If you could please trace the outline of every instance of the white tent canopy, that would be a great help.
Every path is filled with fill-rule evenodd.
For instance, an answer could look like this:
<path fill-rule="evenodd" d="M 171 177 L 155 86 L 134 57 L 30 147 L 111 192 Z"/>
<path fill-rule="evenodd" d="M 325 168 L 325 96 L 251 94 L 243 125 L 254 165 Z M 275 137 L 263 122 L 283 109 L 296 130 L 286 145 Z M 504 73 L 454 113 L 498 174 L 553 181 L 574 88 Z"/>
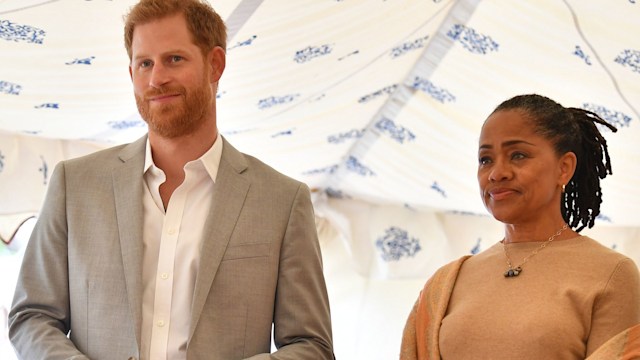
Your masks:
<path fill-rule="evenodd" d="M 376 278 L 412 278 L 411 293 L 436 267 L 462 254 L 478 251 L 500 239 L 501 227 L 487 216 L 480 200 L 476 178 L 477 140 L 481 124 L 495 106 L 513 95 L 538 92 L 566 105 L 592 110 L 618 127 L 618 133 L 604 132 L 610 148 L 614 175 L 603 181 L 604 204 L 595 229 L 601 241 L 640 261 L 639 183 L 640 139 L 640 4 L 635 0 L 539 0 L 517 1 L 495 0 L 224 0 L 211 2 L 230 27 L 226 68 L 218 93 L 218 125 L 223 135 L 240 150 L 254 155 L 288 175 L 306 182 L 312 189 L 328 267 L 344 255 L 358 274 Z M 61 160 L 136 139 L 144 134 L 147 127 L 136 112 L 122 38 L 122 17 L 135 0 L 0 0 L 0 235 L 7 240 L 23 220 L 38 213 L 52 168 Z M 368 357 L 363 345 L 346 358 L 391 358 L 395 352 Z M 341 239 L 342 247 L 329 239 Z M 406 304 L 398 316 L 408 313 Z"/>

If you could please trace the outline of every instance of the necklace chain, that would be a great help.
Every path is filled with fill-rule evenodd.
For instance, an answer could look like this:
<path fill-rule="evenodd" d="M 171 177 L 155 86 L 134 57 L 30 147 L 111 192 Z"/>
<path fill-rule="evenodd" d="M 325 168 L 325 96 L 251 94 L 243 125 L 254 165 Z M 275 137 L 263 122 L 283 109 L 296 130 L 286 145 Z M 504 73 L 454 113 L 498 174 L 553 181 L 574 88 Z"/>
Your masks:
<path fill-rule="evenodd" d="M 565 230 L 569 227 L 566 222 L 561 229 L 551 236 L 536 249 L 530 254 L 526 256 L 520 264 L 514 268 L 511 261 L 506 245 L 505 240 L 502 241 L 503 247 L 504 252 L 507 260 L 508 269 L 504 273 L 504 277 L 514 277 L 519 275 L 522 271 L 522 267 L 528 260 L 550 244 L 551 242 Z"/>

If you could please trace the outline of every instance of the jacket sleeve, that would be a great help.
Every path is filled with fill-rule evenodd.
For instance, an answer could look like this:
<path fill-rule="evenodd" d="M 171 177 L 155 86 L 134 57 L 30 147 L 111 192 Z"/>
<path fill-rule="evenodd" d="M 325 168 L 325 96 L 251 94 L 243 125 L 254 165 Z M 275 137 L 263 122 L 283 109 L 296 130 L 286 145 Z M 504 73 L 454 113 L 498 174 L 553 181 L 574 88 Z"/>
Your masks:
<path fill-rule="evenodd" d="M 15 292 L 12 308 L 9 314 L 9 336 L 19 358 L 28 359 L 88 359 L 74 345 L 67 335 L 70 330 L 70 313 L 68 273 L 65 180 L 64 163 L 59 163 L 53 172 L 43 207 L 26 249 Z"/>
<path fill-rule="evenodd" d="M 334 359 L 332 339 L 329 303 L 323 272 L 321 253 L 317 234 L 313 209 L 307 185 L 301 184 L 293 202 L 281 249 L 279 271 L 274 313 L 274 341 L 278 351 L 270 355 L 262 354 L 249 358 L 255 360 L 260 359 L 301 360 Z"/>

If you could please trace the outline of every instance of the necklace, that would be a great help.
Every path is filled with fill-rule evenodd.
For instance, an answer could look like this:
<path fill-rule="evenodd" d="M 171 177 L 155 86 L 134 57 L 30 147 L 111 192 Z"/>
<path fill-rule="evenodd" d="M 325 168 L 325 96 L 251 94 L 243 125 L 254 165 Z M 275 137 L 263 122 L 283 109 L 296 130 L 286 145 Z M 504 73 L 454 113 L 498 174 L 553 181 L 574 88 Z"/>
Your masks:
<path fill-rule="evenodd" d="M 504 273 L 504 277 L 515 277 L 522 273 L 522 266 L 532 257 L 548 245 L 558 236 L 565 230 L 569 227 L 565 222 L 563 227 L 554 234 L 548 238 L 548 240 L 541 244 L 540 247 L 533 251 L 533 252 L 523 259 L 522 263 L 514 268 L 508 253 L 507 247 L 504 239 L 501 241 L 503 245 L 503 249 L 507 260 L 508 269 Z"/>

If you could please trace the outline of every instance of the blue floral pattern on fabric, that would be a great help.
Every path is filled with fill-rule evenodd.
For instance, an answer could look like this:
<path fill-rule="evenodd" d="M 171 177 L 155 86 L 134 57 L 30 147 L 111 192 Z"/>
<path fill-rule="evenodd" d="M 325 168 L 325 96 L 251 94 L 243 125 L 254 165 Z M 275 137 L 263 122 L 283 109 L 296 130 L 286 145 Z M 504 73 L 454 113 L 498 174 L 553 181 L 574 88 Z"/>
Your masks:
<path fill-rule="evenodd" d="M 1 174 L 4 169 L 5 163 L 4 161 L 5 157 L 0 150 L 0 172 Z"/>
<path fill-rule="evenodd" d="M 453 210 L 449 212 L 452 214 L 468 216 L 473 216 L 478 215 L 474 213 L 469 211 L 457 210 Z"/>
<path fill-rule="evenodd" d="M 338 144 L 343 143 L 348 140 L 361 138 L 363 135 L 365 131 L 364 129 L 353 129 L 346 132 L 336 134 L 328 136 L 327 141 L 330 143 L 334 144 Z"/>
<path fill-rule="evenodd" d="M 72 61 L 64 63 L 67 65 L 92 65 L 92 62 L 95 58 L 95 56 L 89 56 L 91 57 L 83 58 L 81 59 L 77 58 Z"/>
<path fill-rule="evenodd" d="M 621 65 L 630 67 L 634 72 L 640 73 L 640 51 L 636 50 L 626 49 L 614 59 L 615 62 L 621 64 Z"/>
<path fill-rule="evenodd" d="M 356 55 L 360 53 L 359 50 L 356 50 L 352 52 L 338 58 L 338 61 L 341 61 L 345 59 L 354 55 Z"/>
<path fill-rule="evenodd" d="M 435 191 L 437 192 L 445 198 L 447 198 L 446 192 L 445 191 L 438 183 L 434 181 L 430 188 Z"/>
<path fill-rule="evenodd" d="M 470 250 L 470 254 L 474 255 L 479 253 L 481 250 L 481 238 L 478 238 L 476 243 L 472 249 Z"/>
<path fill-rule="evenodd" d="M 33 43 L 34 44 L 42 44 L 46 35 L 46 31 L 27 25 L 23 25 L 12 22 L 8 20 L 4 20 L 0 19 L 0 38 L 8 41 Z"/>
<path fill-rule="evenodd" d="M 412 141 L 417 137 L 414 133 L 402 126 L 395 124 L 395 122 L 387 118 L 383 118 L 375 124 L 375 128 L 377 128 L 380 132 L 389 136 L 394 140 L 402 144 L 406 142 Z"/>
<path fill-rule="evenodd" d="M 294 128 L 286 130 L 282 131 L 281 131 L 272 135 L 271 137 L 274 138 L 284 136 L 288 136 L 293 135 L 295 128 Z"/>
<path fill-rule="evenodd" d="M 376 240 L 376 246 L 381 253 L 382 260 L 389 262 L 392 261 L 397 261 L 403 258 L 415 256 L 416 253 L 421 250 L 419 239 L 414 237 L 410 237 L 407 231 L 397 227 L 393 226 L 385 230 L 385 234 Z"/>
<path fill-rule="evenodd" d="M 0 81 L 0 93 L 3 93 L 13 95 L 19 95 L 21 90 L 22 90 L 22 86 L 17 84 L 5 81 Z"/>
<path fill-rule="evenodd" d="M 255 39 L 256 40 L 257 39 L 257 35 L 253 35 L 252 37 L 248 39 L 237 43 L 231 47 L 230 47 L 226 50 L 231 50 L 240 47 L 244 47 L 252 45 Z"/>
<path fill-rule="evenodd" d="M 447 36 L 461 44 L 464 48 L 472 53 L 479 54 L 488 54 L 486 52 L 497 51 L 500 45 L 489 36 L 477 32 L 473 29 L 460 24 L 456 24 L 447 32 Z"/>
<path fill-rule="evenodd" d="M 347 160 L 346 165 L 347 170 L 354 172 L 359 175 L 364 176 L 375 176 L 375 173 L 370 169 L 362 164 L 358 159 L 353 156 L 349 156 Z"/>
<path fill-rule="evenodd" d="M 328 44 L 318 46 L 309 46 L 301 50 L 296 51 L 295 55 L 293 60 L 298 63 L 304 63 L 309 61 L 315 58 L 328 55 L 333 51 L 333 47 Z"/>
<path fill-rule="evenodd" d="M 403 206 L 406 209 L 411 211 L 416 212 L 419 210 L 413 206 L 412 205 L 408 203 L 404 203 Z"/>
<path fill-rule="evenodd" d="M 329 198 L 342 199 L 350 199 L 351 197 L 345 194 L 342 190 L 338 190 L 331 187 L 328 187 L 325 191 L 325 192 Z"/>
<path fill-rule="evenodd" d="M 59 104 L 57 103 L 45 103 L 35 106 L 34 107 L 34 108 L 41 109 L 60 109 Z"/>
<path fill-rule="evenodd" d="M 48 175 L 48 166 L 43 156 L 40 156 L 42 163 L 41 167 L 37 170 L 42 173 L 43 179 L 43 184 L 46 185 L 47 185 Z"/>
<path fill-rule="evenodd" d="M 127 129 L 140 127 L 144 127 L 146 123 L 144 121 L 136 120 L 125 120 L 121 121 L 110 121 L 107 123 L 110 128 L 117 130 L 123 130 Z"/>
<path fill-rule="evenodd" d="M 590 58 L 582 49 L 579 45 L 576 45 L 573 54 L 584 60 L 585 63 L 590 66 L 592 65 Z"/>
<path fill-rule="evenodd" d="M 291 95 L 277 96 L 273 96 L 263 99 L 259 100 L 258 104 L 258 108 L 262 110 L 276 106 L 292 102 L 301 95 L 299 94 L 289 94 Z"/>
<path fill-rule="evenodd" d="M 390 54 L 391 58 L 396 58 L 398 57 L 419 49 L 424 48 L 429 38 L 428 34 L 427 36 L 419 38 L 409 42 L 405 42 L 391 49 Z"/>
<path fill-rule="evenodd" d="M 388 86 L 369 94 L 362 97 L 357 101 L 360 103 L 366 103 L 384 95 L 389 95 L 393 93 L 397 88 L 398 87 L 397 83 L 392 85 Z"/>
<path fill-rule="evenodd" d="M 335 164 L 330 166 L 305 171 L 301 174 L 305 175 L 309 175 L 328 174 L 333 174 L 338 169 L 339 165 Z"/>
<path fill-rule="evenodd" d="M 414 89 L 422 91 L 429 95 L 436 100 L 442 103 L 449 102 L 455 102 L 456 97 L 447 90 L 436 86 L 430 81 L 426 79 L 416 76 L 412 85 Z"/>
<path fill-rule="evenodd" d="M 583 103 L 583 109 L 593 112 L 597 114 L 612 125 L 618 128 L 629 127 L 632 118 L 624 113 L 618 111 L 614 111 L 602 106 L 591 103 Z M 609 131 L 609 129 L 603 126 L 599 126 L 602 130 Z"/>
<path fill-rule="evenodd" d="M 603 221 L 611 223 L 613 222 L 611 218 L 608 216 L 601 213 L 595 218 L 601 221 Z"/>

